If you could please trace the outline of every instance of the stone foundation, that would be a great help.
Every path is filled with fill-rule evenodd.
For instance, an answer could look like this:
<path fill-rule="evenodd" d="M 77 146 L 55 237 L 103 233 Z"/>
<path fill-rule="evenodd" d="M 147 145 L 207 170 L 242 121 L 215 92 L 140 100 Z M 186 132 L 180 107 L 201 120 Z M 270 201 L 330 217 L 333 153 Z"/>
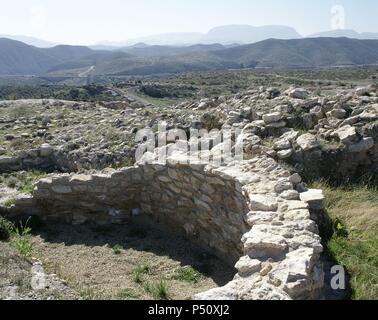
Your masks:
<path fill-rule="evenodd" d="M 238 272 L 234 280 L 225 286 L 197 295 L 195 299 L 317 299 L 325 282 L 320 259 L 322 248 L 317 225 L 310 217 L 310 207 L 321 207 L 323 198 L 321 193 L 312 191 L 300 194 L 295 190 L 301 188 L 301 178 L 297 175 L 292 175 L 271 158 L 262 155 L 251 160 L 233 163 L 227 166 L 218 167 L 202 164 L 178 164 L 171 161 L 164 165 L 159 163 L 143 164 L 105 174 L 83 175 L 63 175 L 51 176 L 38 182 L 32 198 L 19 199 L 7 212 L 13 217 L 24 214 L 40 216 L 43 220 L 79 224 L 91 221 L 99 224 L 120 223 L 138 216 L 165 226 L 171 232 L 183 234 L 190 240 L 200 244 L 229 263 L 235 264 Z"/>

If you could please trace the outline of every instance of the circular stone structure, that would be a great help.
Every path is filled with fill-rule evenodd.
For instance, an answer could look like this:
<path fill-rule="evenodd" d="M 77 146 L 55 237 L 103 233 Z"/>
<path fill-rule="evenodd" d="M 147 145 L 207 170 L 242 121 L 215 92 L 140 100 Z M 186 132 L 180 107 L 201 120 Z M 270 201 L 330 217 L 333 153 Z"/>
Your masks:
<path fill-rule="evenodd" d="M 46 221 L 79 224 L 90 222 L 99 224 L 120 223 L 134 219 L 140 219 L 163 225 L 168 232 L 184 235 L 191 241 L 201 245 L 228 263 L 234 265 L 237 271 L 235 278 L 225 286 L 195 295 L 194 299 L 236 299 L 240 300 L 275 299 L 319 299 L 324 283 L 324 274 L 320 259 L 322 248 L 317 225 L 310 217 L 311 195 L 316 194 L 316 201 L 322 201 L 317 192 L 302 199 L 295 187 L 302 182 L 298 175 L 292 175 L 273 159 L 266 156 L 259 156 L 247 161 L 234 162 L 225 166 L 215 166 L 187 161 L 170 159 L 165 163 L 138 164 L 134 167 L 126 168 L 106 174 L 81 175 L 77 174 L 52 175 L 39 181 L 31 198 L 18 199 L 15 205 L 8 209 L 10 216 L 37 215 Z"/>

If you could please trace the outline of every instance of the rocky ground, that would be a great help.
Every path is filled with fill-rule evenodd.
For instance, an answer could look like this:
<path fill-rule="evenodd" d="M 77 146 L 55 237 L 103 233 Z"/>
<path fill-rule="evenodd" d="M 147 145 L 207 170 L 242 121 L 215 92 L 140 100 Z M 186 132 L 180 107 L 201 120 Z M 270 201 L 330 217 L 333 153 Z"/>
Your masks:
<path fill-rule="evenodd" d="M 135 148 L 143 141 L 134 138 L 138 129 L 149 127 L 156 131 L 158 122 L 167 121 L 168 129 L 179 128 L 188 133 L 192 129 L 212 129 L 231 128 L 243 130 L 243 140 L 234 136 L 234 152 L 237 145 L 243 143 L 246 159 L 262 156 L 272 158 L 293 174 L 300 174 L 306 182 L 323 179 L 333 182 L 360 181 L 369 177 L 369 181 L 377 181 L 378 169 L 378 88 L 375 84 L 364 87 L 346 90 L 339 88 L 334 95 L 322 95 L 303 88 L 292 87 L 284 91 L 270 87 L 251 88 L 238 94 L 187 101 L 174 106 L 155 106 L 138 102 L 109 102 L 95 103 L 52 100 L 0 101 L 0 172 L 3 176 L 24 170 L 27 176 L 32 169 L 46 172 L 93 172 L 97 170 L 130 166 L 134 161 Z M 0 211 L 10 207 L 23 191 L 2 183 L 0 198 Z M 296 192 L 308 191 L 306 183 L 298 184 Z M 214 144 L 213 152 L 223 146 Z"/>
<path fill-rule="evenodd" d="M 157 130 L 158 122 L 167 121 L 168 129 L 179 128 L 189 133 L 191 128 L 219 129 L 226 126 L 242 129 L 245 135 L 245 151 L 248 156 L 261 152 L 286 162 L 308 178 L 328 177 L 339 179 L 346 175 L 353 176 L 368 168 L 375 172 L 378 107 L 377 87 L 371 86 L 351 91 L 340 91 L 338 95 L 320 97 L 303 89 L 290 89 L 284 92 L 271 88 L 252 89 L 233 96 L 227 96 L 184 103 L 170 107 L 154 107 L 150 105 L 130 104 L 123 102 L 106 102 L 99 104 L 44 100 L 10 101 L 0 102 L 1 115 L 0 120 L 1 143 L 0 154 L 0 169 L 2 173 L 27 169 L 55 170 L 67 172 L 126 166 L 134 162 L 135 147 L 141 142 L 136 140 L 135 132 L 147 127 Z"/>
<path fill-rule="evenodd" d="M 54 300 L 58 299 L 67 300 L 76 300 L 80 298 L 79 294 L 67 286 L 63 280 L 59 279 L 57 275 L 45 273 L 42 263 L 38 261 L 33 261 L 22 256 L 8 243 L 0 241 L 0 300 Z"/>

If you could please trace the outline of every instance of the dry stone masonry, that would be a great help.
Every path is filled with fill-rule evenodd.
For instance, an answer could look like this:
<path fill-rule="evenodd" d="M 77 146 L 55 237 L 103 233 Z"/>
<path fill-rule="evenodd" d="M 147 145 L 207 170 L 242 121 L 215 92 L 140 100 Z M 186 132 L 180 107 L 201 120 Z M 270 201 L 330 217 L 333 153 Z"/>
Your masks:
<path fill-rule="evenodd" d="M 163 226 L 170 232 L 180 234 L 201 245 L 236 267 L 237 275 L 226 286 L 197 294 L 194 299 L 321 299 L 324 282 L 324 274 L 320 258 L 323 250 L 316 221 L 324 208 L 324 196 L 321 190 L 308 190 L 302 179 L 324 178 L 338 180 L 359 178 L 361 171 L 373 177 L 378 176 L 378 103 L 377 88 L 372 86 L 321 98 L 301 88 L 291 88 L 282 93 L 274 88 L 253 89 L 237 95 L 184 103 L 148 117 L 146 107 L 128 107 L 122 111 L 108 106 L 66 105 L 66 109 L 76 108 L 78 120 L 72 119 L 68 129 L 58 129 L 62 124 L 60 120 L 52 120 L 46 125 L 44 138 L 36 149 L 16 155 L 10 153 L 10 149 L 0 149 L 0 173 L 43 165 L 57 167 L 62 171 L 77 173 L 53 174 L 39 181 L 32 196 L 18 198 L 15 205 L 0 209 L 13 218 L 23 214 L 40 216 L 43 220 L 79 224 L 90 222 L 99 224 L 120 223 L 127 221 L 149 221 Z M 243 138 L 234 137 L 234 150 L 241 144 L 248 160 L 216 165 L 195 161 L 185 153 L 171 153 L 167 163 L 146 160 L 154 158 L 154 153 L 148 153 L 134 166 L 118 170 L 110 169 L 94 173 L 84 169 L 106 168 L 117 159 L 132 154 L 132 149 L 143 141 L 123 142 L 120 153 L 103 140 L 93 143 L 93 127 L 88 114 L 100 123 L 97 129 L 101 140 L 101 130 L 111 124 L 116 134 L 107 140 L 115 141 L 126 128 L 135 127 L 126 137 L 133 137 L 138 128 L 154 128 L 162 118 L 168 123 L 168 128 L 180 128 L 184 130 L 232 128 L 243 132 Z M 210 155 L 214 156 L 223 146 L 214 142 L 210 135 L 208 143 L 213 146 Z M 2 117 L 0 124 L 17 130 L 9 117 Z M 23 129 L 33 125 L 26 119 L 19 122 L 16 127 Z M 42 106 L 54 114 L 56 105 L 50 101 Z M 48 131 L 53 127 L 57 128 L 51 137 Z M 114 118 L 117 112 L 121 119 Z"/>
<path fill-rule="evenodd" d="M 122 222 L 133 217 L 143 217 L 168 227 L 171 232 L 182 234 L 212 251 L 227 262 L 235 264 L 238 272 L 234 280 L 224 287 L 197 295 L 195 299 L 309 299 L 319 297 L 323 284 L 323 273 L 319 255 L 323 250 L 316 223 L 310 217 L 310 205 L 321 206 L 324 199 L 320 191 L 310 191 L 301 195 L 296 189 L 301 189 L 301 178 L 296 174 L 292 175 L 273 159 L 266 156 L 259 156 L 254 159 L 219 167 L 203 164 L 173 164 L 174 157 L 168 159 L 168 163 L 164 165 L 158 163 L 138 165 L 105 174 L 83 175 L 53 175 L 38 182 L 32 198 L 19 199 L 10 210 L 11 216 L 26 212 L 38 215 L 45 220 L 80 224 L 89 221 L 101 224 Z"/>

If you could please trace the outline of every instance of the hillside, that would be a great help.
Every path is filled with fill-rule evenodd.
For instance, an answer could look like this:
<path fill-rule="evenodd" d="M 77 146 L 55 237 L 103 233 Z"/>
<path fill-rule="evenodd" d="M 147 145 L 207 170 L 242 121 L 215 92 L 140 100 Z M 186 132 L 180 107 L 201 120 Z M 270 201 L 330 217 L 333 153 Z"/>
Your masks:
<path fill-rule="evenodd" d="M 62 70 L 95 65 L 101 62 L 128 57 L 131 55 L 119 52 L 113 52 L 97 50 L 97 51 L 84 46 L 75 46 L 61 45 L 50 48 L 39 48 L 14 40 L 4 38 L 0 38 L 0 75 L 42 75 L 57 69 Z"/>
<path fill-rule="evenodd" d="M 214 52 L 215 55 L 221 58 L 236 61 L 244 65 L 250 65 L 254 62 L 256 67 L 273 68 L 303 68 L 351 65 L 378 64 L 378 41 L 372 40 L 360 40 L 345 38 L 314 38 L 312 39 L 284 40 L 275 40 L 271 39 L 254 44 Z"/>
<path fill-rule="evenodd" d="M 117 60 L 100 65 L 97 71 L 103 74 L 112 74 L 115 68 L 118 74 L 127 75 L 142 75 L 166 73 L 176 73 L 188 71 L 201 71 L 234 68 L 311 68 L 378 64 L 378 40 L 359 40 L 344 38 L 316 38 L 314 39 L 280 40 L 271 39 L 254 44 L 234 47 L 226 49 L 167 57 L 140 59 L 123 61 Z"/>
<path fill-rule="evenodd" d="M 188 46 L 164 46 L 140 44 L 133 46 L 121 48 L 116 51 L 124 52 L 139 57 L 150 57 L 167 56 L 171 56 L 201 52 L 206 52 L 225 49 L 227 47 L 217 43 L 206 45 L 200 44 Z"/>
<path fill-rule="evenodd" d="M 16 35 L 0 34 L 0 38 L 5 38 L 13 40 L 22 42 L 26 44 L 41 48 L 50 48 L 55 46 L 59 44 L 57 43 L 56 43 L 33 37 L 21 35 Z"/>
<path fill-rule="evenodd" d="M 49 68 L 58 63 L 57 59 L 44 53 L 41 49 L 27 45 L 21 42 L 2 38 L 0 38 L 0 75 L 40 74 L 46 72 Z"/>
<path fill-rule="evenodd" d="M 183 47 L 141 45 L 125 48 L 121 51 L 93 50 L 87 47 L 79 46 L 60 46 L 44 49 L 33 47 L 13 40 L 1 39 L 0 44 L 0 75 L 45 75 L 74 76 L 82 73 L 83 69 L 95 66 L 95 74 L 100 75 L 140 75 L 171 74 L 192 71 L 202 71 L 222 69 L 259 68 L 310 68 L 365 65 L 373 65 L 378 64 L 378 40 L 361 40 L 345 38 L 310 38 L 306 39 L 283 40 L 271 39 L 248 45 L 227 47 L 218 44 L 208 45 L 198 45 Z"/>

